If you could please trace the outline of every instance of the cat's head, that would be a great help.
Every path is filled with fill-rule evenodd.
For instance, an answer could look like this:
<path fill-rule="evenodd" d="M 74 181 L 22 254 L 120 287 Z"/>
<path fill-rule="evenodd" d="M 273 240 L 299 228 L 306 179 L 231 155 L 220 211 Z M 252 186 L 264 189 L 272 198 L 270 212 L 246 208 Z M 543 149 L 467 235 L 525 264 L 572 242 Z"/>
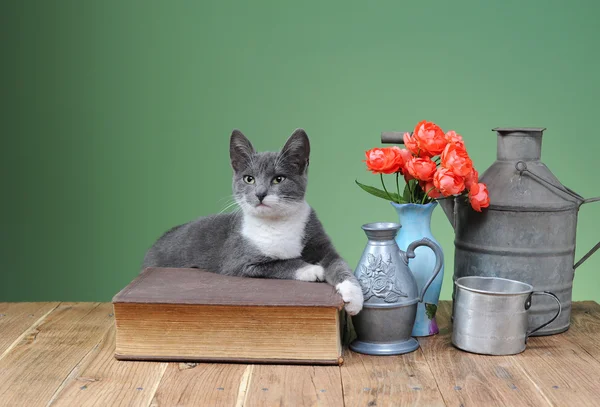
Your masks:
<path fill-rule="evenodd" d="M 309 160 L 310 146 L 308 137 L 304 130 L 298 129 L 292 134 L 279 152 L 256 152 L 251 143 L 238 129 L 233 131 L 230 140 L 230 155 L 233 172 L 233 191 L 235 199 L 245 214 L 261 217 L 272 218 L 291 216 L 304 202 L 304 198 L 307 185 L 307 172 Z"/>

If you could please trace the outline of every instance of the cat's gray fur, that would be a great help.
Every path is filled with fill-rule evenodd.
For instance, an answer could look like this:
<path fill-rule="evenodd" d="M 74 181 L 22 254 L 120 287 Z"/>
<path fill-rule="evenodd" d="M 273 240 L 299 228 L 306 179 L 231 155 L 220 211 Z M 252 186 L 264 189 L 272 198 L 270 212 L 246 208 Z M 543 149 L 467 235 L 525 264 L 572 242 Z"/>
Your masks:
<path fill-rule="evenodd" d="M 242 211 L 207 216 L 173 228 L 160 237 L 147 253 L 143 262 L 143 267 L 174 267 L 197 268 L 227 275 L 312 281 L 324 280 L 335 287 L 344 299 L 348 313 L 353 315 L 359 312 L 363 304 L 362 290 L 349 265 L 339 256 L 313 209 L 309 207 L 305 200 L 310 149 L 309 139 L 303 129 L 297 129 L 279 152 L 256 152 L 248 139 L 239 130 L 234 130 L 230 139 L 230 158 L 233 171 L 233 186 L 234 198 Z M 286 177 L 280 183 L 274 183 L 277 176 Z M 268 206 L 258 206 L 261 202 Z"/>

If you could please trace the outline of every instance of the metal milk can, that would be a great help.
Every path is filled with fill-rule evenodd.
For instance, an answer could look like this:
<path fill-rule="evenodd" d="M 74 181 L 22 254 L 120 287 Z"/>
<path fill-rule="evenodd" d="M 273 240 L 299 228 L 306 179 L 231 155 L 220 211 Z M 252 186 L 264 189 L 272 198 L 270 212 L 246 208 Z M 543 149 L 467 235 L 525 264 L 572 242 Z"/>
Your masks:
<path fill-rule="evenodd" d="M 401 224 L 380 222 L 362 225 L 368 240 L 355 272 L 356 276 L 360 283 L 364 297 L 364 304 L 361 312 L 351 318 L 358 338 L 349 345 L 351 349 L 360 353 L 376 355 L 389 355 L 406 353 L 416 350 L 419 346 L 418 341 L 410 336 L 416 316 L 418 302 L 422 302 L 424 294 L 442 268 L 443 262 L 443 254 L 440 247 L 429 239 L 425 238 L 412 242 L 408 247 L 406 252 L 400 250 L 394 238 L 401 227 Z M 437 257 L 432 275 L 419 293 L 416 280 L 409 268 L 409 259 L 415 258 L 415 249 L 420 246 L 426 246 L 432 249 Z"/>
<path fill-rule="evenodd" d="M 527 338 L 551 323 L 561 314 L 561 303 L 553 293 L 534 291 L 531 285 L 518 281 L 494 277 L 469 276 L 460 278 L 455 281 L 456 291 L 452 337 L 452 343 L 458 348 L 468 352 L 491 355 L 511 355 L 523 352 L 526 347 Z M 548 297 L 556 302 L 553 316 L 542 324 L 532 329 L 528 327 L 528 311 L 532 304 L 539 300 L 538 295 Z"/>
<path fill-rule="evenodd" d="M 500 277 L 524 282 L 532 285 L 535 291 L 547 291 L 556 294 L 563 306 L 562 313 L 555 321 L 533 335 L 550 335 L 565 331 L 569 328 L 574 270 L 600 248 L 600 241 L 578 262 L 574 262 L 578 210 L 583 203 L 599 201 L 600 197 L 585 199 L 562 184 L 541 161 L 542 134 L 545 128 L 496 128 L 497 138 L 497 159 L 480 177 L 480 182 L 487 184 L 491 205 L 481 213 L 474 211 L 465 197 L 438 200 L 455 230 L 454 281 L 463 276 L 483 276 Z M 529 327 L 535 327 L 550 319 L 554 313 L 554 301 L 549 298 L 541 298 L 532 305 L 528 313 Z M 402 143 L 402 132 L 383 132 L 380 139 L 385 143 Z M 456 287 L 452 296 L 455 301 Z"/>
<path fill-rule="evenodd" d="M 582 204 L 600 200 L 600 198 L 585 199 L 563 185 L 540 160 L 543 128 L 497 128 L 497 159 L 480 177 L 480 181 L 488 186 L 491 206 L 481 213 L 473 211 L 465 199 L 441 200 L 440 203 L 455 229 L 455 252 L 454 281 L 464 276 L 481 276 L 500 277 L 521 281 L 532 285 L 534 290 L 552 292 L 558 297 L 563 307 L 562 314 L 553 322 L 533 335 L 550 335 L 565 331 L 569 328 L 574 270 L 600 248 L 600 242 L 595 246 L 578 262 L 574 262 L 578 210 Z M 536 327 L 550 319 L 555 312 L 554 300 L 546 297 L 532 304 L 528 318 L 530 327 Z"/>

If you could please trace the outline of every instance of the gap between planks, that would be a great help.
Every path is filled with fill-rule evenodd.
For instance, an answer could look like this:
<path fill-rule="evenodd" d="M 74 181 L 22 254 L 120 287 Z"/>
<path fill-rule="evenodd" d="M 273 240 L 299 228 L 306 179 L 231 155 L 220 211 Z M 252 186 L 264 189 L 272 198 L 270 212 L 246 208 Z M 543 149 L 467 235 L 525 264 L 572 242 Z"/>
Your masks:
<path fill-rule="evenodd" d="M 342 370 L 342 366 L 340 366 L 339 365 L 338 370 L 339 368 L 340 382 L 342 397 L 342 406 L 345 407 L 346 407 L 346 398 L 344 390 L 343 374 Z"/>
<path fill-rule="evenodd" d="M 52 405 L 60 393 L 73 378 L 79 373 L 79 369 L 100 345 L 106 333 L 111 328 L 109 327 L 106 332 L 99 336 L 101 338 L 74 366 L 58 387 L 48 402 L 46 406 Z M 101 303 L 97 303 L 99 304 L 90 311 L 91 312 L 101 305 Z"/>
<path fill-rule="evenodd" d="M 100 341 L 90 349 L 75 365 L 57 388 L 52 396 L 46 405 L 47 407 L 53 404 L 60 393 L 66 386 L 79 372 L 79 368 L 84 361 L 90 356 L 99 345 Z"/>
<path fill-rule="evenodd" d="M 139 366 L 144 362 L 119 362 L 114 357 L 115 335 L 115 327 L 112 323 L 100 336 L 100 340 L 78 361 L 57 389 L 46 406 L 57 405 L 89 405 L 89 400 L 82 399 L 73 389 L 78 387 L 77 381 L 86 379 L 92 382 L 99 382 L 88 392 L 92 392 L 88 396 L 107 403 L 111 406 L 116 400 L 107 401 L 106 394 L 113 394 L 107 388 L 119 394 L 124 390 L 122 379 L 123 370 L 129 371 Z M 156 374 L 153 380 L 142 387 L 149 389 L 142 395 L 138 395 L 127 401 L 133 405 L 146 406 L 151 405 L 163 377 L 169 365 L 167 362 L 154 364 Z M 133 378 L 129 374 L 125 373 L 128 378 Z M 123 398 L 120 403 L 124 403 Z"/>
<path fill-rule="evenodd" d="M 443 403 L 447 406 L 450 406 L 449 401 L 440 387 L 440 385 L 432 367 L 425 353 L 422 348 L 421 342 L 419 340 L 419 345 L 418 352 L 420 352 L 425 360 L 428 367 L 432 375 L 438 391 L 442 399 Z"/>
<path fill-rule="evenodd" d="M 108 319 L 103 313 L 109 309 L 104 303 L 68 303 L 62 302 L 43 319 L 28 330 L 26 336 L 13 347 L 0 361 L 7 374 L 4 381 L 0 385 L 0 392 L 4 402 L 10 405 L 16 400 L 28 399 L 28 405 L 37 405 L 46 406 L 58 388 L 71 373 L 74 368 L 102 338 L 102 334 L 110 324 L 112 315 L 108 313 Z"/>
<path fill-rule="evenodd" d="M 88 369 L 96 356 L 98 358 L 97 350 L 103 346 L 103 342 L 110 336 L 106 335 L 115 327 L 109 326 L 106 332 L 101 335 L 102 339 L 90 349 L 90 350 L 73 368 L 57 389 L 46 406 L 48 407 L 52 405 L 63 396 L 63 391 L 74 381 L 78 380 L 77 376 Z M 151 406 L 155 395 L 169 364 L 167 363 L 159 363 L 160 367 L 159 374 L 148 395 L 148 406 Z M 140 362 L 132 362 L 136 364 Z"/>
<path fill-rule="evenodd" d="M 100 345 L 106 334 L 110 329 L 110 325 L 106 331 L 99 335 L 99 341 L 93 346 L 90 349 L 74 366 L 69 373 L 64 379 L 53 394 L 46 405 L 47 407 L 52 405 L 61 392 L 71 380 L 73 380 L 79 372 L 80 368 Z M 94 311 L 97 308 L 103 304 L 98 302 L 95 307 L 90 310 L 90 313 Z M 51 314 L 49 312 L 47 315 Z M 55 309 L 59 307 L 57 306 Z"/>
<path fill-rule="evenodd" d="M 8 354 L 22 341 L 31 333 L 40 326 L 49 315 L 60 306 L 61 302 L 58 302 L 55 307 L 54 307 L 48 311 L 34 322 L 26 329 L 25 329 L 23 333 L 12 342 L 0 356 L 0 361 Z"/>

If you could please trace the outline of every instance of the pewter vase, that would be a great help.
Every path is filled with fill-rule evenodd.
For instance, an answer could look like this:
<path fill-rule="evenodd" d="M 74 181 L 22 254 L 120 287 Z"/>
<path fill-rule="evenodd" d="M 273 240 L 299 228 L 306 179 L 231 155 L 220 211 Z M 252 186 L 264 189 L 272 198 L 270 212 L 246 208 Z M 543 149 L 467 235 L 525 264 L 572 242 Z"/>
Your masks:
<path fill-rule="evenodd" d="M 443 256 L 440 247 L 429 239 L 425 238 L 411 242 L 406 251 L 400 250 L 394 239 L 402 225 L 395 223 L 372 223 L 361 226 L 367 235 L 368 241 L 355 272 L 360 283 L 364 297 L 364 305 L 360 313 L 351 318 L 358 338 L 350 344 L 350 348 L 356 352 L 374 355 L 389 355 L 406 353 L 416 350 L 420 344 L 411 336 L 417 310 L 417 304 L 423 301 L 423 296 L 442 268 Z M 422 246 L 427 246 L 436 254 L 436 260 L 429 279 L 420 291 L 415 278 L 409 268 L 409 259 L 415 259 L 415 250 Z"/>

